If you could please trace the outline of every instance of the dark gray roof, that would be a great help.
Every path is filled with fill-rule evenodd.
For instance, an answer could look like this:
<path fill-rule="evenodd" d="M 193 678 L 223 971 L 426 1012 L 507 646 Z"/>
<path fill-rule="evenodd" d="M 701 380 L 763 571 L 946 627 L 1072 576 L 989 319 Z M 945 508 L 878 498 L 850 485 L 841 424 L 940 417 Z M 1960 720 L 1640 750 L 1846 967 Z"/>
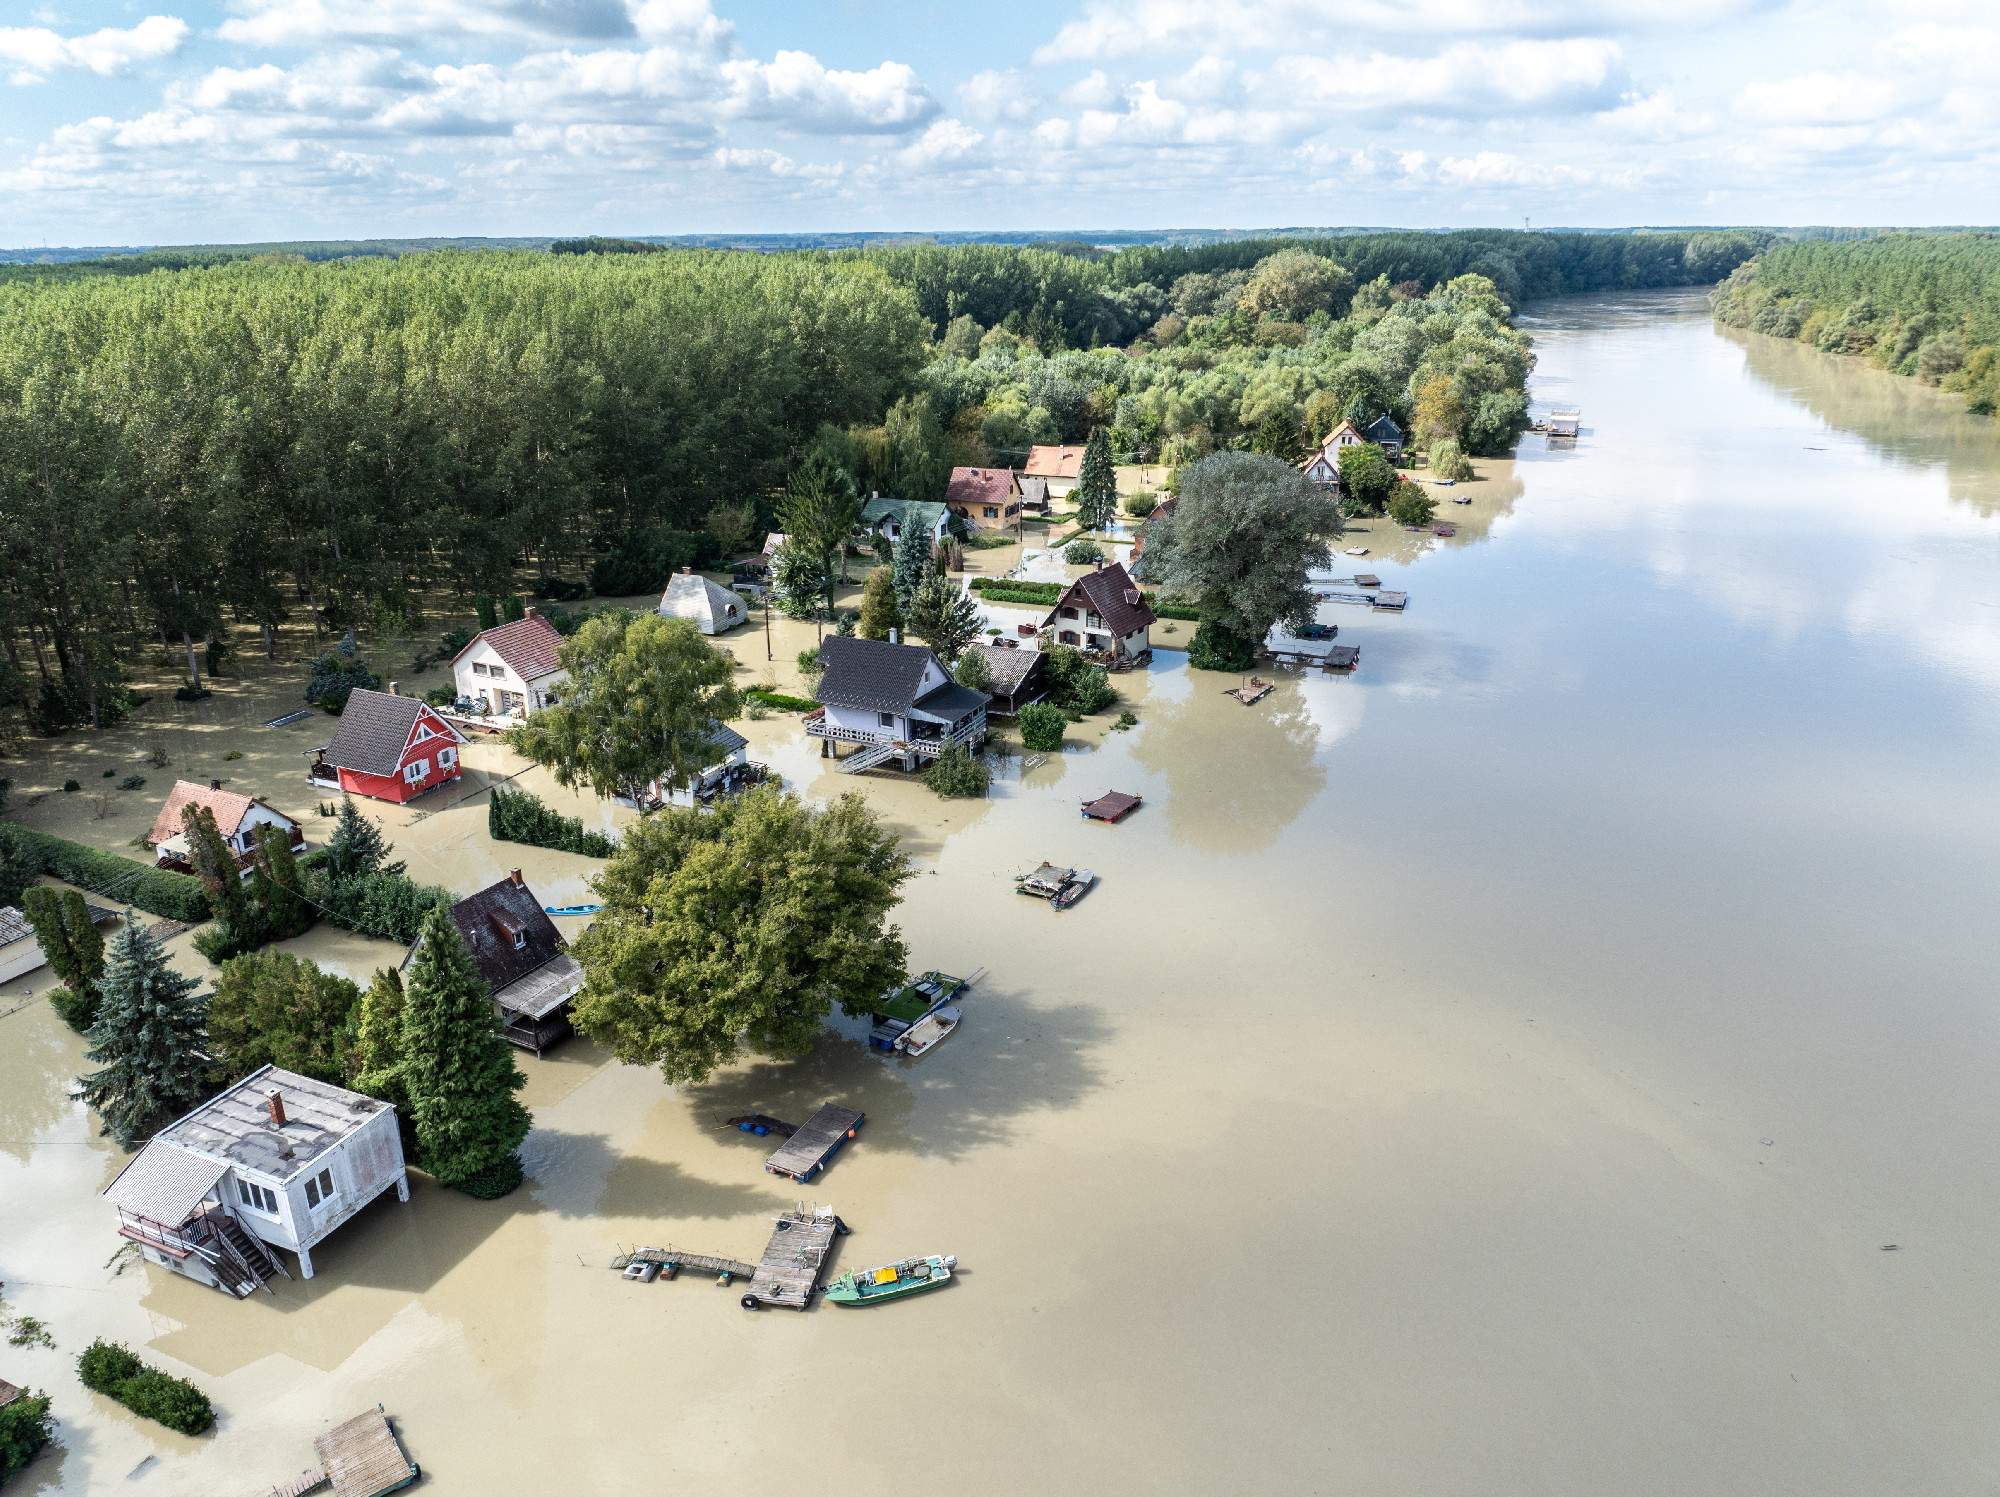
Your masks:
<path fill-rule="evenodd" d="M 1389 415 L 1384 414 L 1368 427 L 1366 433 L 1367 437 L 1378 445 L 1385 442 L 1400 443 L 1404 436 L 1399 427 Z"/>
<path fill-rule="evenodd" d="M 935 529 L 939 521 L 947 512 L 946 504 L 934 502 L 906 501 L 877 495 L 864 502 L 862 513 L 863 524 L 872 527 L 892 518 L 900 525 L 907 519 L 913 521 L 921 529 Z"/>
<path fill-rule="evenodd" d="M 267 1065 L 162 1131 L 155 1139 L 281 1180 L 294 1176 L 391 1104 L 295 1073 Z M 271 1124 L 265 1091 L 273 1087 L 281 1093 L 287 1120 L 282 1133 Z"/>
<path fill-rule="evenodd" d="M 326 765 L 378 776 L 394 776 L 399 772 L 402 754 L 424 705 L 421 699 L 358 688 L 351 695 L 325 753 Z"/>
<path fill-rule="evenodd" d="M 992 678 L 995 692 L 1000 695 L 1013 696 L 1045 657 L 1040 651 L 1029 648 L 1008 648 L 1000 645 L 976 644 L 968 648 L 978 650 L 987 662 Z"/>
<path fill-rule="evenodd" d="M 448 911 L 479 971 L 493 992 L 498 992 L 562 955 L 561 936 L 539 901 L 525 883 L 515 885 L 510 876 L 452 905 Z M 525 934 L 525 943 L 518 948 L 513 944 L 515 931 Z"/>
<path fill-rule="evenodd" d="M 860 710 L 905 713 L 913 705 L 926 663 L 937 660 L 929 647 L 835 635 L 824 639 L 819 657 L 826 668 L 816 695 L 821 703 Z"/>
<path fill-rule="evenodd" d="M 713 726 L 708 739 L 710 745 L 725 755 L 741 748 L 747 747 L 747 739 L 727 724 L 718 722 Z"/>
<path fill-rule="evenodd" d="M 990 700 L 987 694 L 952 683 L 935 689 L 912 705 L 915 710 L 949 722 L 955 722 L 983 706 Z"/>
<path fill-rule="evenodd" d="M 1121 564 L 1115 562 L 1078 578 L 1064 594 L 1050 616 L 1051 622 L 1058 618 L 1062 606 L 1078 606 L 1080 592 L 1082 605 L 1100 616 L 1111 631 L 1122 638 L 1156 621 L 1139 588 L 1132 581 Z"/>

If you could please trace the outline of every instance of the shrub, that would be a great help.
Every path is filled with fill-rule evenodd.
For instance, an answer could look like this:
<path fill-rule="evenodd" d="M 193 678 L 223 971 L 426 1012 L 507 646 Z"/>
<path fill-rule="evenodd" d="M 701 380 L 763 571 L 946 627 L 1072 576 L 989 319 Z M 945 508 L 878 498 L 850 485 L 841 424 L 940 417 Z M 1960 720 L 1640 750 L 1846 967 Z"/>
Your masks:
<path fill-rule="evenodd" d="M 85 1386 L 114 1399 L 144 1417 L 151 1418 L 183 1434 L 196 1435 L 214 1424 L 213 1408 L 206 1394 L 190 1382 L 145 1365 L 125 1347 L 97 1340 L 78 1358 L 79 1377 Z"/>
<path fill-rule="evenodd" d="M 985 767 L 973 759 L 963 744 L 952 744 L 941 753 L 923 775 L 924 784 L 940 797 L 976 797 L 985 795 L 991 777 Z"/>
<path fill-rule="evenodd" d="M 102 778 L 110 778 L 114 776 L 117 771 L 108 768 L 102 772 Z"/>
<path fill-rule="evenodd" d="M 176 689 L 173 695 L 175 701 L 192 702 L 206 699 L 214 694 L 207 688 L 196 684 L 188 678 L 183 678 L 183 684 Z"/>
<path fill-rule="evenodd" d="M 1022 601 L 1055 604 L 1066 589 L 1066 584 L 1033 582 L 1018 579 L 974 577 L 968 584 L 970 589 L 995 601 Z"/>
<path fill-rule="evenodd" d="M 1456 482 L 1473 477 L 1473 470 L 1456 439 L 1444 438 L 1433 444 L 1429 454 L 1430 466 L 1435 477 L 1441 481 Z"/>
<path fill-rule="evenodd" d="M 457 692 L 455 684 L 446 684 L 432 689 L 425 693 L 424 701 L 435 707 L 448 708 L 456 704 Z"/>
<path fill-rule="evenodd" d="M 584 829 L 580 818 L 562 816 L 530 792 L 497 787 L 490 793 L 488 834 L 497 841 L 510 841 L 593 857 L 610 858 L 616 851 L 616 844 L 605 834 Z"/>
<path fill-rule="evenodd" d="M 0 1483 L 26 1467 L 52 1436 L 55 1423 L 48 1413 L 51 1400 L 47 1394 L 29 1391 L 0 1408 Z"/>
<path fill-rule="evenodd" d="M 1198 622 L 1202 619 L 1199 610 L 1190 606 L 1152 602 L 1148 605 L 1157 618 L 1193 622 Z"/>
<path fill-rule="evenodd" d="M 1076 717 L 1102 711 L 1118 700 L 1118 694 L 1109 681 L 1108 673 L 1104 668 L 1092 666 L 1078 650 L 1058 645 L 1046 653 L 1046 668 L 1050 683 L 1050 697 L 1055 704 Z"/>
<path fill-rule="evenodd" d="M 992 670 L 983 651 L 968 649 L 960 657 L 953 669 L 953 677 L 959 685 L 975 691 L 989 691 L 993 684 Z"/>
<path fill-rule="evenodd" d="M 1419 484 L 1408 482 L 1397 484 L 1395 494 L 1388 505 L 1390 517 L 1398 524 L 1408 526 L 1421 526 L 1430 524 L 1435 517 L 1435 502 Z"/>
<path fill-rule="evenodd" d="M 452 1182 L 450 1187 L 480 1200 L 493 1200 L 506 1196 L 524 1181 L 524 1169 L 518 1153 L 509 1153 L 494 1163 L 464 1178 Z"/>
<path fill-rule="evenodd" d="M 589 587 L 585 582 L 552 577 L 543 580 L 536 589 L 534 594 L 537 598 L 565 602 L 575 601 L 588 595 Z"/>
<path fill-rule="evenodd" d="M 447 659 L 454 657 L 470 643 L 474 636 L 474 631 L 463 627 L 457 627 L 442 633 L 440 645 L 440 656 Z"/>
<path fill-rule="evenodd" d="M 322 655 L 312 662 L 304 699 L 333 715 L 340 715 L 354 689 L 379 689 L 380 682 L 366 662 L 358 659 L 350 661 L 336 650 Z"/>
<path fill-rule="evenodd" d="M 61 986 L 50 991 L 50 1005 L 57 1015 L 75 1032 L 86 1034 L 95 1020 L 99 1000 L 94 988 L 77 989 Z"/>
<path fill-rule="evenodd" d="M 0 843 L 11 844 L 15 856 L 35 865 L 39 872 L 93 892 L 103 894 L 164 918 L 194 923 L 207 920 L 211 913 L 208 897 L 196 877 L 153 868 L 128 858 L 18 826 L 0 827 Z M 6 854 L 0 854 L 0 863 L 7 862 Z"/>
<path fill-rule="evenodd" d="M 820 649 L 816 646 L 803 649 L 797 652 L 796 664 L 802 674 L 811 674 L 824 670 L 820 657 Z"/>
<path fill-rule="evenodd" d="M 1135 714 L 1129 710 L 1124 710 L 1119 714 L 1115 727 L 1121 730 L 1128 729 L 1136 725 L 1138 720 Z"/>
<path fill-rule="evenodd" d="M 1131 495 L 1127 498 L 1124 506 L 1127 514 L 1135 518 L 1145 518 L 1154 512 L 1160 501 L 1157 494 L 1148 492 Z"/>
<path fill-rule="evenodd" d="M 223 757 L 225 762 L 234 762 L 240 760 L 244 757 L 242 751 L 236 750 L 229 750 Z"/>
<path fill-rule="evenodd" d="M 817 709 L 821 704 L 814 700 L 796 697 L 761 688 L 750 688 L 743 693 L 746 699 L 777 710 L 792 712 L 809 712 Z"/>
<path fill-rule="evenodd" d="M 1056 752 L 1061 750 L 1068 719 L 1060 707 L 1046 702 L 1038 702 L 1023 708 L 1018 718 L 1023 748 L 1035 752 Z"/>
<path fill-rule="evenodd" d="M 1071 565 L 1084 566 L 1091 565 L 1104 558 L 1102 550 L 1094 541 L 1079 539 L 1071 542 L 1064 548 L 1063 555 L 1065 562 Z"/>
<path fill-rule="evenodd" d="M 125 791 L 134 791 L 143 789 L 147 782 L 144 776 L 134 774 L 126 777 L 119 782 L 119 789 Z"/>
<path fill-rule="evenodd" d="M 64 793 L 72 793 L 80 791 L 81 785 L 77 780 L 72 778 L 65 781 L 62 787 Z"/>
<path fill-rule="evenodd" d="M 307 895 L 329 921 L 339 926 L 408 945 L 414 941 L 428 910 L 436 903 L 452 904 L 454 897 L 448 889 L 420 885 L 398 872 L 358 872 L 335 878 L 322 867 L 315 869 L 306 884 Z"/>
<path fill-rule="evenodd" d="M 1249 669 L 1254 663 L 1257 653 L 1256 643 L 1215 621 L 1207 621 L 1200 626 L 1189 646 L 1189 664 L 1191 668 L 1217 671 L 1238 672 Z"/>

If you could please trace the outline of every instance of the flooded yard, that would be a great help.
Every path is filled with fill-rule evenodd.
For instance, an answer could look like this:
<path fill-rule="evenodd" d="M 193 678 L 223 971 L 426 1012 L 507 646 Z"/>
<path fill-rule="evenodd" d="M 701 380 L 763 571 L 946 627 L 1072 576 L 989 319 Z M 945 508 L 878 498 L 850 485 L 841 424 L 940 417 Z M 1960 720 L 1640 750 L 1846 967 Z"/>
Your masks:
<path fill-rule="evenodd" d="M 1538 400 L 1583 408 L 1577 447 L 1480 464 L 1448 539 L 1371 520 L 1346 540 L 1410 611 L 1322 605 L 1361 661 L 1351 678 L 1265 671 L 1279 689 L 1247 708 L 1171 647 L 1116 683 L 1139 726 L 1089 719 L 1046 764 L 1005 770 L 987 801 L 939 801 L 918 783 L 838 774 L 792 715 L 740 722 L 752 752 L 804 795 L 865 794 L 919 862 L 898 916 L 917 968 L 986 969 L 953 1036 L 921 1061 L 880 1059 L 844 1019 L 804 1062 L 748 1060 L 701 1087 L 673 1088 L 576 1040 L 524 1066 L 534 1118 L 523 1189 L 487 1204 L 414 1177 L 313 1251 L 316 1277 L 238 1302 L 148 1265 L 123 1263 L 102 1188 L 125 1160 L 66 1094 L 83 1046 L 45 1004 L 46 969 L 0 987 L 0 1275 L 8 1308 L 49 1324 L 57 1350 L 0 1348 L 0 1377 L 53 1392 L 60 1439 L 11 1493 L 257 1494 L 310 1464 L 313 1436 L 380 1401 L 438 1494 L 747 1493 L 807 1481 L 828 1494 L 1034 1492 L 1976 1494 L 1997 1482 L 2000 1088 L 1994 989 L 2000 895 L 2000 433 L 1944 396 L 1793 344 L 1715 331 L 1698 296 L 1644 293 L 1531 307 Z M 131 854 L 175 778 L 222 778 L 323 830 L 302 766 L 332 720 L 262 726 L 294 708 L 303 670 L 257 670 L 210 701 L 11 759 L 15 820 Z M 774 1213 L 807 1193 L 762 1171 L 772 1144 L 723 1124 L 747 1111 L 800 1120 L 828 1101 L 868 1117 L 809 1195 L 851 1224 L 830 1271 L 956 1253 L 959 1281 L 901 1304 L 754 1313 L 700 1274 L 639 1286 L 606 1266 L 639 1243 L 755 1261 Z M 519 866 L 545 904 L 583 902 L 592 860 L 487 840 L 482 784 L 509 776 L 588 825 L 617 828 L 631 813 L 563 791 L 490 738 L 466 751 L 466 782 L 404 808 L 367 803 L 415 878 L 467 893 Z M 214 1432 L 183 1439 L 78 1386 L 73 1356 L 100 1334 L 202 1384 L 219 1410 Z M 755 681 L 794 691 L 810 625 L 725 638 Z M 1100 885 L 1066 914 L 1012 894 L 1010 872 L 1041 859 L 1095 869 Z M 290 946 L 362 982 L 401 949 L 322 925 Z M 1145 802 L 1115 827 L 1083 820 L 1078 803 L 1116 788 Z M 1021 556 L 971 553 L 992 574 Z"/>

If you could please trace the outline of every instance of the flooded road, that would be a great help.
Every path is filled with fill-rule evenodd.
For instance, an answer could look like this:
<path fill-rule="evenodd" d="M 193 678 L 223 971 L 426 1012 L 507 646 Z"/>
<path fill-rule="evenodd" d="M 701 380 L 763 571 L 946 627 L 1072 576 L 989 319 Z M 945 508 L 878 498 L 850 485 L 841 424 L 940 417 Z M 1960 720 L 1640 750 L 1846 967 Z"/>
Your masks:
<path fill-rule="evenodd" d="M 1249 709 L 1170 650 L 1119 684 L 1140 726 L 1083 725 L 1066 753 L 968 805 L 885 779 L 858 783 L 920 860 L 899 918 L 919 967 L 987 968 L 956 1035 L 921 1062 L 872 1060 L 849 1023 L 801 1064 L 751 1063 L 686 1090 L 574 1042 L 529 1071 L 528 1186 L 488 1204 L 415 1180 L 410 1203 L 378 1202 L 314 1253 L 317 1278 L 239 1303 L 145 1265 L 114 1271 L 111 1210 L 95 1195 L 121 1162 L 62 1095 L 81 1043 L 17 982 L 0 991 L 0 1258 L 8 1308 L 49 1322 L 59 1351 L 0 1349 L 0 1376 L 53 1391 L 64 1444 L 17 1481 L 19 1492 L 256 1493 L 310 1463 L 312 1435 L 381 1401 L 439 1494 L 740 1493 L 807 1481 L 826 1494 L 1031 1492 L 1979 1494 L 1998 1483 L 2000 1051 L 1992 976 L 2000 953 L 2000 428 L 1907 381 L 1710 323 L 1699 297 L 1642 294 L 1536 307 L 1537 399 L 1584 409 L 1577 448 L 1484 465 L 1449 541 L 1374 522 L 1347 542 L 1412 603 L 1403 617 L 1325 605 L 1362 660 L 1351 680 L 1296 676 Z M 962 1283 L 875 1310 L 751 1313 L 699 1275 L 639 1287 L 603 1266 L 638 1242 L 754 1259 L 790 1190 L 760 1169 L 770 1143 L 716 1125 L 739 1111 L 798 1118 L 827 1100 L 865 1109 L 869 1120 L 812 1193 L 852 1223 L 833 1270 L 955 1252 Z M 589 860 L 486 843 L 478 804 L 389 827 L 413 874 L 468 891 L 519 862 L 552 903 L 579 896 Z M 183 1440 L 78 1387 L 71 1358 L 100 1333 L 202 1383 L 221 1414 L 211 1435 Z M 789 716 L 741 724 L 759 756 L 813 797 L 847 790 Z M 1009 893 L 1008 871 L 1043 858 L 1095 868 L 1102 884 L 1064 916 Z M 265 754 L 249 728 L 238 773 L 298 806 L 297 741 Z M 359 977 L 394 950 L 322 929 L 312 954 Z M 1116 828 L 1081 821 L 1077 801 L 1115 787 L 1146 801 Z M 796 625 L 766 667 L 761 637 L 731 646 L 783 683 Z M 511 774 L 504 748 L 482 743 L 467 763 Z"/>

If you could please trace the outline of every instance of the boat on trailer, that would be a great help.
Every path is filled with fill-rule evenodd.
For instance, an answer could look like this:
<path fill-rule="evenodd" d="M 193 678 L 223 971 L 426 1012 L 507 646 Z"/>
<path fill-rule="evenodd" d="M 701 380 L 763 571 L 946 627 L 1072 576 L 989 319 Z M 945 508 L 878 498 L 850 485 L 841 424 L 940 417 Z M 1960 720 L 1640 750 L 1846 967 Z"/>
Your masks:
<path fill-rule="evenodd" d="M 827 1301 L 849 1307 L 880 1303 L 926 1291 L 950 1281 L 956 1266 L 956 1255 L 932 1255 L 906 1259 L 894 1264 L 852 1272 L 829 1283 L 822 1292 Z"/>

